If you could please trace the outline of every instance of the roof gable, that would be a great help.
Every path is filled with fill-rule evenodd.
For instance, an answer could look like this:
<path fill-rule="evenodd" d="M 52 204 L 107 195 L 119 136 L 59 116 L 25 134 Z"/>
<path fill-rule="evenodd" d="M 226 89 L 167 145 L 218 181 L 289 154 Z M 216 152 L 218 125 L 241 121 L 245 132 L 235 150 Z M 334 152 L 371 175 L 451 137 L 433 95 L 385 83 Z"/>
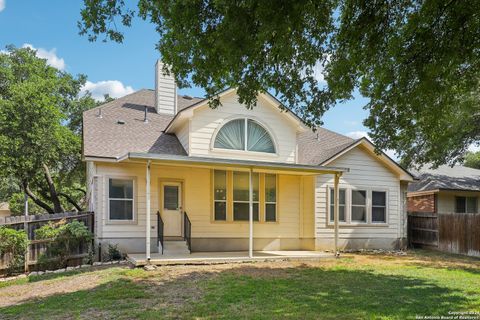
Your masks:
<path fill-rule="evenodd" d="M 268 92 L 263 92 L 258 94 L 258 98 L 261 99 L 269 104 L 274 107 L 282 110 L 282 114 L 290 121 L 296 125 L 301 132 L 308 131 L 309 129 L 304 123 L 301 118 L 292 111 L 286 107 L 281 104 L 282 103 Z M 206 98 L 198 101 L 180 110 L 166 127 L 165 132 L 175 132 L 176 129 L 183 124 L 184 121 L 192 117 L 195 109 L 207 106 L 210 98 Z M 237 92 L 237 89 L 233 88 L 230 88 L 218 94 L 219 98 L 221 99 L 226 97 Z"/>
<path fill-rule="evenodd" d="M 375 149 L 375 145 L 369 140 L 364 137 L 343 146 L 339 146 L 337 152 L 329 157 L 319 164 L 325 166 L 331 163 L 335 160 L 341 157 L 346 154 L 350 151 L 358 147 L 360 147 L 367 152 L 374 156 L 374 159 L 382 163 L 386 167 L 396 174 L 400 180 L 405 181 L 413 181 L 414 177 L 411 173 L 402 167 L 395 161 L 382 151 L 378 154 Z"/>

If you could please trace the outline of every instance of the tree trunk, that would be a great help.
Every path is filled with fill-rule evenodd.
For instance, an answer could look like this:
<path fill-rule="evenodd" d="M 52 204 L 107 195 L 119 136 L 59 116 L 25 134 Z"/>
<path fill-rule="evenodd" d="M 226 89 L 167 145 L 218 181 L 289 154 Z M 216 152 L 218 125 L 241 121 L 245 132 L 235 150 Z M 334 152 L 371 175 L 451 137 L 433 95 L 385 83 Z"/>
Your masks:
<path fill-rule="evenodd" d="M 54 184 L 48 166 L 44 163 L 43 166 L 45 172 L 45 176 L 47 183 L 49 187 L 51 201 L 52 201 L 54 208 L 54 212 L 56 213 L 65 211 L 61 204 Z"/>
<path fill-rule="evenodd" d="M 60 196 L 62 196 L 71 204 L 80 212 L 84 210 L 68 195 L 64 193 L 61 192 L 57 194 Z"/>
<path fill-rule="evenodd" d="M 27 182 L 25 180 L 23 183 L 23 188 L 25 192 L 36 204 L 44 209 L 49 213 L 51 214 L 55 213 L 54 209 L 52 208 L 47 204 L 39 199 L 30 189 Z"/>

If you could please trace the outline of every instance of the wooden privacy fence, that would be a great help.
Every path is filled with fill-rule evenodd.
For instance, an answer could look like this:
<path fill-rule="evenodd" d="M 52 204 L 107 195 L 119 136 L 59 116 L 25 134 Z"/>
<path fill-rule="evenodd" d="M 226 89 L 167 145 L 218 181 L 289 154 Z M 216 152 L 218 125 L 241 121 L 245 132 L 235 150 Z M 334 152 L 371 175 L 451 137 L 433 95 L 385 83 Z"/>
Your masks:
<path fill-rule="evenodd" d="M 68 223 L 74 220 L 83 222 L 92 233 L 94 232 L 94 212 L 65 212 L 67 213 L 48 214 L 44 215 L 18 216 L 7 217 L 0 221 L 0 227 L 4 226 L 18 230 L 27 230 L 29 244 L 26 258 L 27 258 L 26 268 L 36 264 L 40 255 L 46 252 L 48 244 L 51 240 L 35 240 L 35 230 L 50 222 L 57 222 L 63 219 Z M 88 254 L 90 243 L 82 243 L 69 254 L 70 259 L 79 259 L 84 257 Z M 6 254 L 0 256 L 0 270 L 7 268 L 11 257 Z"/>
<path fill-rule="evenodd" d="M 412 213 L 408 213 L 408 233 L 409 245 L 412 247 L 421 247 L 432 248 L 443 251 L 452 253 L 463 254 L 471 256 L 480 256 L 480 214 L 466 213 L 440 213 L 436 214 L 424 213 Z"/>

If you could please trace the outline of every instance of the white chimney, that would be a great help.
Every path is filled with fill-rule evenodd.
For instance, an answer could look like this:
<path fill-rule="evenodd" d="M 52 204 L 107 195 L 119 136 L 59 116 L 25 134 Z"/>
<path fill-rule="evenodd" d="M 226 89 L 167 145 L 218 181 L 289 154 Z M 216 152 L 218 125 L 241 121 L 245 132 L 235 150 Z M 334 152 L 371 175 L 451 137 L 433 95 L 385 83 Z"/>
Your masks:
<path fill-rule="evenodd" d="M 177 114 L 177 102 L 176 85 L 174 77 L 172 73 L 169 75 L 164 74 L 163 69 L 164 65 L 161 60 L 158 60 L 155 66 L 155 108 L 157 113 L 173 115 Z"/>

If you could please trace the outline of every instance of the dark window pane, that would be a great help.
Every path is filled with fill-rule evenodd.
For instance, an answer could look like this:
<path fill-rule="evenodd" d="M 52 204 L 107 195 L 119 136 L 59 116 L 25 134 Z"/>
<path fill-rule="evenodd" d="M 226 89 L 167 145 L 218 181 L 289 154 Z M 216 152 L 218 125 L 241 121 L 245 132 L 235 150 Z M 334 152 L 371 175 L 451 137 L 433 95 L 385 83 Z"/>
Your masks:
<path fill-rule="evenodd" d="M 366 191 L 364 190 L 352 190 L 352 204 L 355 205 L 365 205 L 366 203 Z"/>
<path fill-rule="evenodd" d="M 234 202 L 234 209 L 233 207 L 234 213 L 234 220 L 237 221 L 248 221 L 249 219 L 249 203 L 244 203 Z M 258 207 L 258 203 L 253 203 L 253 218 L 254 222 L 259 220 Z"/>
<path fill-rule="evenodd" d="M 276 204 L 266 204 L 265 216 L 265 220 L 270 222 L 272 221 L 276 221 Z"/>
<path fill-rule="evenodd" d="M 386 222 L 386 211 L 385 207 L 372 207 L 372 222 Z"/>
<path fill-rule="evenodd" d="M 178 194 L 179 194 L 178 190 L 178 186 L 164 186 L 164 208 L 170 210 L 177 210 L 179 207 Z"/>
<path fill-rule="evenodd" d="M 265 177 L 265 201 L 268 202 L 276 202 L 276 175 L 274 174 L 266 174 Z"/>
<path fill-rule="evenodd" d="M 364 207 L 352 206 L 352 221 L 357 222 L 366 222 L 366 208 Z"/>
<path fill-rule="evenodd" d="M 455 208 L 457 213 L 465 213 L 466 211 L 466 198 L 464 197 L 456 197 L 456 204 Z"/>
<path fill-rule="evenodd" d="M 467 201 L 467 213 L 477 213 L 477 198 L 475 197 L 468 197 L 466 201 Z"/>
<path fill-rule="evenodd" d="M 384 192 L 372 191 L 372 205 L 375 206 L 386 206 L 386 192 Z"/>
<path fill-rule="evenodd" d="M 226 187 L 227 189 L 226 182 L 226 171 L 224 171 L 214 170 L 214 199 L 217 200 L 226 200 Z"/>
<path fill-rule="evenodd" d="M 345 216 L 345 207 L 344 205 L 340 205 L 339 208 L 339 221 L 344 222 L 346 221 Z M 334 205 L 331 205 L 330 208 L 330 221 L 334 222 Z"/>
<path fill-rule="evenodd" d="M 110 220 L 133 220 L 133 201 L 131 200 L 110 200 L 110 209 L 109 207 L 110 215 Z"/>
<path fill-rule="evenodd" d="M 226 219 L 226 203 L 224 202 L 215 202 L 215 220 L 220 221 L 225 221 Z"/>
<path fill-rule="evenodd" d="M 131 180 L 115 179 L 109 179 L 109 197 L 111 198 L 128 199 L 132 199 L 133 197 L 133 181 Z"/>

